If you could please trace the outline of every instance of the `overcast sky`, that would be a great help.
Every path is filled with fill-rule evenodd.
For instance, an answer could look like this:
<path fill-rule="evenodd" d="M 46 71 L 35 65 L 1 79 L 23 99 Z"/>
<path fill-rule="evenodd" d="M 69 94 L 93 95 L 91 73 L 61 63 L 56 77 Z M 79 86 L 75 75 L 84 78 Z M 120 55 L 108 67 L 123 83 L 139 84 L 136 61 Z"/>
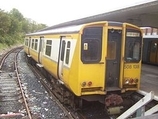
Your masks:
<path fill-rule="evenodd" d="M 9 12 L 12 8 L 16 8 L 17 9 L 22 13 L 24 17 L 29 18 L 30 18 L 38 23 L 42 23 L 47 25 L 50 26 L 60 23 L 72 20 L 98 14 L 111 11 L 118 9 L 127 7 L 142 3 L 149 1 L 155 1 L 153 0 L 0 0 L 0 9 L 4 10 Z"/>

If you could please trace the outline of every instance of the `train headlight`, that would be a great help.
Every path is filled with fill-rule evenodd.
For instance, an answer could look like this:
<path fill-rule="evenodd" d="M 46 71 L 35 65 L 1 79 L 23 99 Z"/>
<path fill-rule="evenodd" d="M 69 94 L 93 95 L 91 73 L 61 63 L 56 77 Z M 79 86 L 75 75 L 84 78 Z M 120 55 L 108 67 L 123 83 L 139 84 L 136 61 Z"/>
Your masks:
<path fill-rule="evenodd" d="M 128 78 L 126 79 L 125 79 L 124 83 L 127 84 L 134 84 L 138 83 L 139 79 L 137 78 L 132 79 L 134 78 Z"/>
<path fill-rule="evenodd" d="M 87 85 L 90 86 L 92 86 L 92 82 L 90 80 Z"/>
<path fill-rule="evenodd" d="M 87 86 L 86 85 L 86 82 L 82 82 L 81 85 L 83 87 Z"/>
<path fill-rule="evenodd" d="M 125 82 L 125 84 L 129 84 L 129 79 L 126 79 Z"/>
<path fill-rule="evenodd" d="M 131 83 L 134 83 L 134 79 L 131 78 L 129 82 L 129 83 L 133 84 Z"/>

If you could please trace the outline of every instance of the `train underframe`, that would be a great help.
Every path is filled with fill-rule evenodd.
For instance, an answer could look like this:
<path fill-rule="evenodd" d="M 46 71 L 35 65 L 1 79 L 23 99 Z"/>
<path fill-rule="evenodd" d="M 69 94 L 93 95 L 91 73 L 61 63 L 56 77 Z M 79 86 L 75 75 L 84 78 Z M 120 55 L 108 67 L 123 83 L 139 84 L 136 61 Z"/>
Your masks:
<path fill-rule="evenodd" d="M 110 115 L 120 114 L 121 113 L 128 109 L 134 102 L 128 100 L 131 100 L 131 95 L 129 95 L 133 92 L 127 92 L 129 93 L 122 94 L 119 92 L 118 91 L 108 92 L 107 95 L 93 95 L 79 96 L 79 97 L 75 95 L 62 84 L 55 79 L 51 76 L 50 76 L 51 78 L 52 90 L 56 96 L 60 101 L 61 102 L 65 105 L 70 105 L 75 111 L 79 110 L 83 110 L 81 109 L 85 107 L 83 107 L 85 102 L 87 101 L 90 102 L 97 101 L 101 103 L 105 106 L 105 111 Z"/>

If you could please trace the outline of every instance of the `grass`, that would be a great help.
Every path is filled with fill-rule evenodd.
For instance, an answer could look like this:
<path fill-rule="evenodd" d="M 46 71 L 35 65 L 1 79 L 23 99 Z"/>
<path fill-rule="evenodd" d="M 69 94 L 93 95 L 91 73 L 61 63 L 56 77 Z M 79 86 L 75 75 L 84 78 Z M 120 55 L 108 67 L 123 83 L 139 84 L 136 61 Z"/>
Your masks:
<path fill-rule="evenodd" d="M 5 44 L 1 44 L 0 42 L 0 51 L 4 50 L 8 48 L 9 48 L 9 46 Z"/>
<path fill-rule="evenodd" d="M 0 52 L 4 51 L 8 49 L 12 49 L 11 48 L 23 45 L 22 43 L 18 43 L 12 46 L 9 46 L 5 44 L 1 44 L 0 42 Z"/>

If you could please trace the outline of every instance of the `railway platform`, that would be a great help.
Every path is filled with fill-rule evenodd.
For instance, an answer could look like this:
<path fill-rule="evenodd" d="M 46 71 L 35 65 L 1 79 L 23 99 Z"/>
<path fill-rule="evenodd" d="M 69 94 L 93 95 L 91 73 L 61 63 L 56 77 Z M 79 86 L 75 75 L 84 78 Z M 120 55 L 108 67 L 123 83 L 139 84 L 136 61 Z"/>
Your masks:
<path fill-rule="evenodd" d="M 142 90 L 148 93 L 151 91 L 153 91 L 155 96 L 157 96 L 158 98 L 158 66 L 152 65 L 143 64 L 142 67 L 141 82 L 140 86 L 140 90 Z"/>
<path fill-rule="evenodd" d="M 152 115 L 146 116 L 134 118 L 132 119 L 158 119 L 158 114 L 154 114 Z"/>
<path fill-rule="evenodd" d="M 136 118 L 132 118 L 135 119 L 158 119 L 158 113 L 155 112 L 158 112 L 158 104 L 157 104 L 151 108 L 149 110 L 145 111 L 145 106 L 150 102 L 153 100 L 158 101 L 158 66 L 143 64 L 142 65 L 141 79 L 140 90 L 139 89 L 138 93 L 145 96 L 141 99 L 126 111 L 116 119 L 124 119 L 128 117 L 134 113 L 135 111 L 136 113 Z M 155 113 L 157 114 L 154 114 Z"/>

